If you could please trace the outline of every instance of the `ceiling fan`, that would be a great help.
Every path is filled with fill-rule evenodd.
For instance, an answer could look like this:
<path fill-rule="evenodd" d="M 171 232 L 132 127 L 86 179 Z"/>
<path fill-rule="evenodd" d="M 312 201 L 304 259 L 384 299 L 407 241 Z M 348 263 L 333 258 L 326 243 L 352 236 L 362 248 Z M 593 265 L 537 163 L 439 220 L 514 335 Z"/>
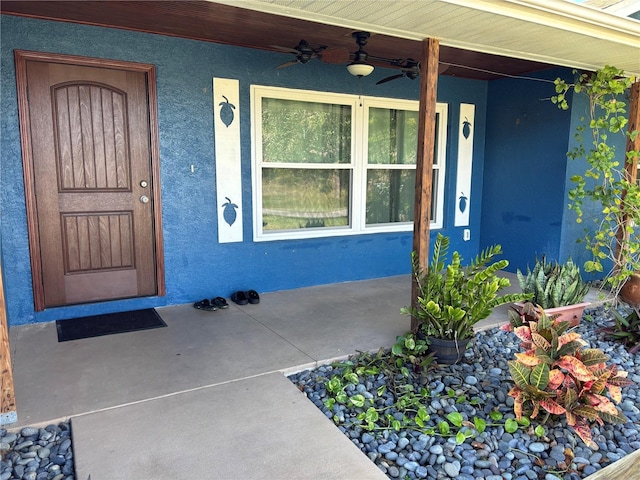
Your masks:
<path fill-rule="evenodd" d="M 320 46 L 314 46 L 302 38 L 294 48 L 277 45 L 271 45 L 271 48 L 284 52 L 294 54 L 295 58 L 276 67 L 278 69 L 300 64 L 305 64 L 316 58 L 326 63 L 335 64 L 343 64 L 352 59 L 354 60 L 346 67 L 351 74 L 359 77 L 368 75 L 372 72 L 374 67 L 367 62 L 368 54 L 363 48 L 365 46 L 370 35 L 368 32 L 354 32 L 351 36 L 355 39 L 358 46 L 358 51 L 351 53 L 345 48 L 333 48 L 322 45 Z"/>
<path fill-rule="evenodd" d="M 299 63 L 304 64 L 315 58 L 320 58 L 321 52 L 327 49 L 327 46 L 320 46 L 314 47 L 305 40 L 301 39 L 297 46 L 292 48 L 275 45 L 271 45 L 271 47 L 287 53 L 291 53 L 295 55 L 295 59 L 284 63 L 276 67 L 278 69 L 295 65 Z"/>
<path fill-rule="evenodd" d="M 411 58 L 405 59 L 397 59 L 391 60 L 390 65 L 401 68 L 401 73 L 392 75 L 382 79 L 375 84 L 377 85 L 391 81 L 400 78 L 404 76 L 412 80 L 416 79 L 420 73 L 420 64 L 415 60 Z"/>
<path fill-rule="evenodd" d="M 303 65 L 316 58 L 326 63 L 337 64 L 343 64 L 352 60 L 347 66 L 349 73 L 360 78 L 371 74 L 375 67 L 368 60 L 385 63 L 393 67 L 400 68 L 401 73 L 395 74 L 378 81 L 377 85 L 402 77 L 406 77 L 412 80 L 417 78 L 420 74 L 420 63 L 412 58 L 400 59 L 391 59 L 369 55 L 364 49 L 370 37 L 370 32 L 359 31 L 351 33 L 358 46 L 358 51 L 350 52 L 345 48 L 338 48 L 323 46 L 313 46 L 303 38 L 294 48 L 272 45 L 271 47 L 283 52 L 294 54 L 295 58 L 276 67 L 278 69 L 288 67 L 299 63 Z M 443 72 L 448 66 L 440 64 L 439 73 Z"/>
<path fill-rule="evenodd" d="M 359 49 L 353 53 L 354 59 L 347 67 L 348 72 L 355 76 L 361 77 L 369 75 L 374 70 L 374 66 L 366 62 L 369 56 L 363 47 L 367 44 L 367 42 L 370 36 L 370 32 L 354 32 L 351 36 L 355 39 Z"/>

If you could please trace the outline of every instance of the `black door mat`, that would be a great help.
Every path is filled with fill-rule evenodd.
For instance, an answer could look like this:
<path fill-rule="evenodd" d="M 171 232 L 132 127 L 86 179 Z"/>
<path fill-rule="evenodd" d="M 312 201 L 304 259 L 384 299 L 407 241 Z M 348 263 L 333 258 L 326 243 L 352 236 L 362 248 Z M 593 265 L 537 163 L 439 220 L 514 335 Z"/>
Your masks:
<path fill-rule="evenodd" d="M 56 325 L 59 342 L 74 340 L 121 333 L 158 328 L 167 326 L 154 309 L 145 309 L 141 310 L 122 312 L 92 316 L 70 319 L 56 321 Z"/>

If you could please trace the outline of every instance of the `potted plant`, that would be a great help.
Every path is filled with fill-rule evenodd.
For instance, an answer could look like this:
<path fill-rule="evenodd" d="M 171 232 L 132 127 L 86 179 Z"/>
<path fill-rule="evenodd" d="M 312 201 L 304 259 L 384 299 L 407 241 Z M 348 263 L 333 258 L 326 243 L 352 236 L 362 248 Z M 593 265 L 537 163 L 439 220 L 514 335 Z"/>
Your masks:
<path fill-rule="evenodd" d="M 586 222 L 585 235 L 583 241 L 590 257 L 584 264 L 584 271 L 604 273 L 604 262 L 610 260 L 612 267 L 606 278 L 614 296 L 620 293 L 622 298 L 633 303 L 640 303 L 640 295 L 635 300 L 628 295 L 634 290 L 640 293 L 640 288 L 625 287 L 629 279 L 633 281 L 640 280 L 636 274 L 640 271 L 640 191 L 637 183 L 638 151 L 638 131 L 628 127 L 626 96 L 630 90 L 637 97 L 640 90 L 640 84 L 633 84 L 633 79 L 625 76 L 623 71 L 613 67 L 607 66 L 593 73 L 579 75 L 572 85 L 559 78 L 554 81 L 556 94 L 550 100 L 564 110 L 569 108 L 567 99 L 571 90 L 578 95 L 586 95 L 589 103 L 588 116 L 582 118 L 582 124 L 577 127 L 576 137 L 578 144 L 567 153 L 568 157 L 574 160 L 582 159 L 585 163 L 585 171 L 572 177 L 574 187 L 569 191 L 570 209 L 576 212 L 578 223 Z M 616 154 L 616 137 L 626 138 L 627 145 L 626 155 Z"/>
<path fill-rule="evenodd" d="M 580 272 L 580 268 L 569 258 L 566 263 L 549 262 L 543 254 L 542 259 L 537 259 L 533 270 L 527 269 L 526 276 L 519 268 L 516 273 L 519 283 L 523 293 L 532 294 L 531 302 L 545 310 L 548 315 L 563 321 L 569 321 L 572 326 L 576 326 L 581 319 L 583 311 L 591 303 L 583 301 L 589 289 L 589 285 L 583 281 Z"/>
<path fill-rule="evenodd" d="M 449 238 L 438 233 L 434 246 L 432 259 L 427 271 L 422 271 L 418 263 L 417 255 L 412 252 L 412 268 L 419 291 L 416 308 L 402 308 L 402 313 L 409 314 L 417 321 L 418 327 L 416 332 L 425 336 L 429 345 L 429 351 L 434 353 L 437 362 L 450 364 L 458 362 L 474 335 L 474 327 L 479 321 L 488 317 L 496 306 L 529 299 L 531 294 L 517 293 L 500 295 L 500 291 L 510 286 L 510 280 L 496 274 L 508 266 L 507 259 L 493 260 L 502 253 L 501 245 L 494 245 L 484 250 L 467 266 L 462 266 L 462 258 L 457 251 L 453 252 L 450 263 L 445 265 L 448 256 Z"/>

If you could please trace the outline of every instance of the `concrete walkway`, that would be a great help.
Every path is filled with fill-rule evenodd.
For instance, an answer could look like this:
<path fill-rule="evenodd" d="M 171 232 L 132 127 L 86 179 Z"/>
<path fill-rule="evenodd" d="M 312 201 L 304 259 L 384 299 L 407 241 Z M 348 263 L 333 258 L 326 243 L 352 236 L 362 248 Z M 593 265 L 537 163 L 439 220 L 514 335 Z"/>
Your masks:
<path fill-rule="evenodd" d="M 184 305 L 157 309 L 168 327 L 150 330 L 58 343 L 55 322 L 10 328 L 18 418 L 12 428 L 28 425 L 44 425 L 71 418 L 77 480 L 103 480 L 256 479 L 383 479 L 387 478 L 284 376 L 362 351 L 372 351 L 393 345 L 395 338 L 409 330 L 411 320 L 399 311 L 410 302 L 410 279 L 409 275 L 263 294 L 259 305 L 238 306 L 230 302 L 230 308 L 209 313 Z M 506 322 L 508 307 L 502 306 L 478 327 L 484 328 Z"/>

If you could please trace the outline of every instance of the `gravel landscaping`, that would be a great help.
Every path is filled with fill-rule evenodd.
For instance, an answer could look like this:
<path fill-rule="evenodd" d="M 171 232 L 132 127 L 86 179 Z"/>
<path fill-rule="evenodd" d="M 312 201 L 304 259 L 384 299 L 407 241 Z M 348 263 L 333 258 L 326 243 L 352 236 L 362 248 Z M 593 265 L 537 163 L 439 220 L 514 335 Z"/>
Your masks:
<path fill-rule="evenodd" d="M 626 455 L 640 448 L 640 356 L 629 354 L 622 345 L 604 340 L 596 330 L 610 322 L 605 308 L 586 310 L 582 323 L 575 329 L 591 347 L 602 349 L 628 376 L 635 384 L 623 388 L 623 401 L 618 405 L 629 420 L 627 424 L 596 426 L 591 431 L 598 449 L 588 448 L 564 421 L 546 422 L 543 430 L 534 430 L 539 424 L 536 420 L 511 432 L 506 423 L 513 416 L 513 399 L 507 395 L 513 385 L 507 364 L 521 348 L 515 335 L 496 328 L 478 333 L 461 364 L 432 369 L 423 374 L 413 376 L 413 391 L 426 393 L 421 400 L 429 416 L 424 422 L 424 430 L 436 430 L 434 435 L 411 429 L 366 431 L 357 416 L 363 409 L 336 402 L 330 410 L 324 403 L 329 397 L 325 383 L 344 372 L 341 366 L 325 366 L 288 377 L 328 418 L 337 419 L 338 428 L 391 479 L 524 480 L 571 480 L 582 479 Z M 69 422 L 42 428 L 25 427 L 14 433 L 5 428 L 0 429 L 0 450 L 2 457 L 0 480 L 18 479 L 33 480 L 74 480 L 74 463 Z M 391 393 L 404 378 L 389 379 L 382 373 L 360 376 L 358 383 L 345 385 L 347 396 L 361 395 L 400 418 L 393 406 L 397 400 Z M 451 423 L 446 416 L 459 412 L 465 423 L 459 428 L 451 425 L 451 433 L 442 434 L 439 424 Z M 481 434 L 473 430 L 473 418 L 482 418 L 487 426 Z M 466 435 L 462 442 L 456 436 L 460 431 Z"/>
<path fill-rule="evenodd" d="M 50 425 L 45 428 L 24 427 L 18 432 L 10 432 L 4 428 L 0 429 L 0 452 L 2 456 L 2 467 L 0 471 L 0 480 L 18 479 L 27 480 L 71 480 L 75 478 L 70 426 L 68 422 L 57 425 Z"/>
<path fill-rule="evenodd" d="M 305 371 L 289 377 L 327 417 L 337 420 L 338 428 L 390 478 L 394 479 L 521 480 L 569 480 L 582 479 L 626 455 L 640 448 L 640 357 L 629 354 L 621 344 L 605 341 L 596 329 L 608 323 L 609 318 L 604 307 L 586 310 L 583 320 L 576 330 L 591 347 L 603 350 L 635 383 L 623 389 L 623 400 L 618 406 L 629 420 L 627 424 L 596 426 L 592 430 L 592 437 L 599 448 L 588 448 L 564 421 L 549 421 L 535 432 L 538 418 L 510 433 L 504 424 L 513 418 L 513 398 L 507 395 L 513 385 L 507 363 L 521 347 L 516 335 L 496 328 L 478 333 L 461 364 L 435 369 L 414 377 L 412 392 L 426 392 L 422 401 L 430 417 L 424 423 L 424 430 L 436 430 L 431 436 L 412 429 L 389 429 L 368 431 L 361 426 L 363 409 L 335 402 L 330 410 L 325 403 L 329 397 L 325 383 L 335 376 L 343 374 L 344 366 L 324 366 L 312 371 Z M 377 409 L 400 419 L 404 416 L 392 407 L 398 399 L 393 397 L 394 380 L 381 373 L 359 376 L 357 384 L 347 384 L 345 390 L 348 396 L 360 395 L 374 403 Z M 450 435 L 441 435 L 440 422 L 452 425 L 446 416 L 457 411 L 465 421 L 461 428 L 451 426 Z M 482 434 L 473 430 L 473 417 L 482 418 L 487 426 Z M 467 433 L 462 444 L 455 436 L 457 432 Z"/>

